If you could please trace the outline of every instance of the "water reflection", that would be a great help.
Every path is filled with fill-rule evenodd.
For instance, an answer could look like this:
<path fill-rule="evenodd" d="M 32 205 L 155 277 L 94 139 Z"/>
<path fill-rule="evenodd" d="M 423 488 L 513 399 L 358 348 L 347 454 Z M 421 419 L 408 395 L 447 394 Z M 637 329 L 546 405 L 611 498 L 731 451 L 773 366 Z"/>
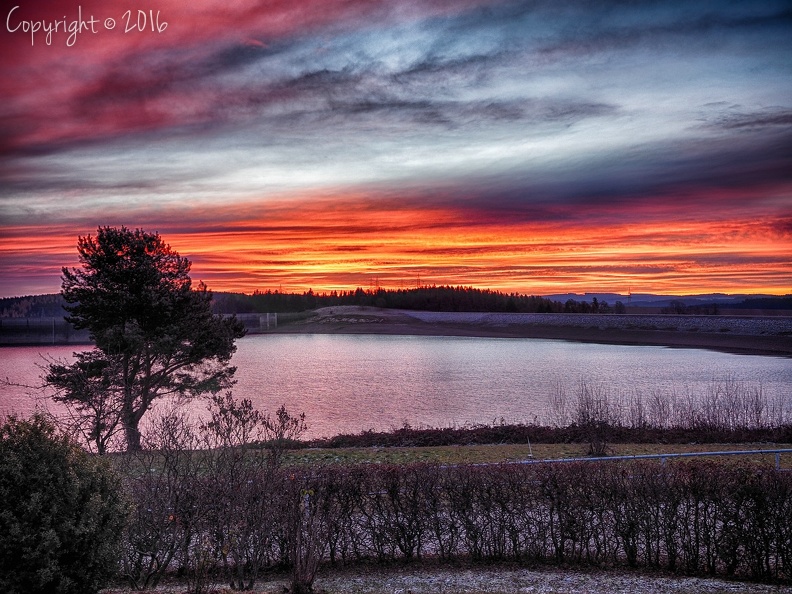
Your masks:
<path fill-rule="evenodd" d="M 747 385 L 759 387 L 770 401 L 783 400 L 787 409 L 792 408 L 792 369 L 788 359 L 728 354 L 704 350 L 586 344 L 555 340 L 363 335 L 258 335 L 241 339 L 232 362 L 238 367 L 235 396 L 250 398 L 259 409 L 270 413 L 284 402 L 292 413 L 304 411 L 313 436 L 326 436 L 369 429 L 382 430 L 409 424 L 445 427 L 473 423 L 550 421 L 552 396 L 560 386 L 573 395 L 580 382 L 601 387 L 614 397 L 661 394 L 665 399 L 706 393 L 714 381 L 734 376 Z M 22 347 L 1 349 L 0 376 L 18 383 L 37 383 L 43 355 L 67 358 L 76 347 Z M 0 412 L 30 413 L 36 403 L 30 391 L 0 386 Z"/>
<path fill-rule="evenodd" d="M 560 384 L 572 394 L 581 381 L 602 386 L 614 396 L 639 392 L 647 395 L 659 392 L 670 396 L 706 392 L 711 383 L 733 375 L 749 385 L 760 385 L 768 398 L 789 398 L 792 373 L 787 359 L 726 354 L 704 350 L 586 344 L 553 340 L 447 337 L 323 335 L 273 335 L 250 337 L 241 341 L 233 362 L 239 367 L 236 392 L 252 399 L 261 408 L 272 411 L 283 402 L 293 411 L 305 410 L 314 435 L 332 435 L 338 432 L 396 428 L 406 422 L 413 425 L 448 426 L 475 423 L 548 421 L 550 398 Z"/>

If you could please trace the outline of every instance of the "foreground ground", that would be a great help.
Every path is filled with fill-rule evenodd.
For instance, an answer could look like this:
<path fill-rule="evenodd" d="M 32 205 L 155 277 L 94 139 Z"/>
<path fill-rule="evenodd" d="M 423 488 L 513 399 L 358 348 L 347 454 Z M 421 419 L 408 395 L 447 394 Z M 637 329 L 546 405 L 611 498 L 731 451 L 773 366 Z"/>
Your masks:
<path fill-rule="evenodd" d="M 321 567 L 315 583 L 315 592 L 330 594 L 526 594 L 641 594 L 660 593 L 683 594 L 792 594 L 792 585 L 768 585 L 714 578 L 690 577 L 670 573 L 607 568 L 539 566 L 523 567 L 513 564 L 481 565 L 458 562 L 446 565 L 429 562 L 395 563 L 391 566 L 359 565 L 343 569 Z M 457 463 L 496 463 L 535 459 L 575 457 L 582 455 L 585 447 L 581 444 L 494 444 L 488 445 L 421 447 L 317 448 L 289 451 L 285 464 L 299 464 L 398 463 L 423 462 L 452 464 Z M 792 444 L 614 444 L 612 455 L 633 455 L 669 453 L 790 448 Z M 283 573 L 268 573 L 258 580 L 251 594 L 288 594 L 289 576 Z M 774 455 L 758 454 L 749 456 L 712 458 L 720 463 L 746 463 L 774 465 Z M 168 581 L 152 591 L 158 594 L 187 594 L 190 585 L 184 581 Z M 233 594 L 223 583 L 216 582 L 204 593 Z M 102 594 L 131 594 L 132 590 L 119 586 L 104 590 Z M 781 459 L 781 468 L 792 469 L 792 454 L 784 454 Z"/>
<path fill-rule="evenodd" d="M 339 594 L 542 594 L 652 594 L 656 593 L 687 594 L 792 594 L 792 587 L 670 575 L 640 573 L 621 570 L 497 567 L 427 567 L 412 566 L 387 569 L 361 568 L 346 570 L 322 570 L 314 583 L 316 593 Z M 284 594 L 289 584 L 288 575 L 268 576 L 256 583 L 255 594 Z M 158 587 L 156 591 L 161 594 L 184 594 L 187 585 L 174 583 Z M 130 590 L 108 589 L 102 594 L 127 594 Z M 231 591 L 218 584 L 213 592 L 231 594 Z"/>

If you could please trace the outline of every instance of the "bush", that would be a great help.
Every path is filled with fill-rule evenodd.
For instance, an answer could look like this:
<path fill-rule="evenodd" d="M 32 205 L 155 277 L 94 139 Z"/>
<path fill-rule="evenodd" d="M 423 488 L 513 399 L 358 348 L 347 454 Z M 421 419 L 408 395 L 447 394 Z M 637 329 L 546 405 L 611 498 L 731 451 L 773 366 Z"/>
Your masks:
<path fill-rule="evenodd" d="M 67 593 L 83 594 L 98 591 L 115 571 L 118 557 L 118 542 L 125 519 L 125 507 L 115 475 L 110 470 L 106 460 L 93 457 L 77 447 L 69 438 L 57 434 L 52 423 L 40 413 L 27 420 L 8 417 L 0 429 L 0 590 L 6 594 Z"/>

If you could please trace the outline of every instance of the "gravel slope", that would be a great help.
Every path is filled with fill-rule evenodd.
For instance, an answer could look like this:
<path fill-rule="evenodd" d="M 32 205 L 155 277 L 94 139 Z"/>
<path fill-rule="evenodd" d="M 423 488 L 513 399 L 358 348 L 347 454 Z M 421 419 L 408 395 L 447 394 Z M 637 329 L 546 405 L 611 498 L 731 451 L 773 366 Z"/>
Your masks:
<path fill-rule="evenodd" d="M 328 333 L 436 335 L 541 338 L 615 344 L 652 345 L 691 348 L 703 348 L 742 353 L 792 357 L 792 317 L 730 316 L 695 316 L 628 314 L 535 314 L 509 313 L 443 312 L 380 309 L 371 307 L 337 306 L 316 310 L 311 316 L 295 322 L 282 324 L 270 331 L 280 333 Z"/>

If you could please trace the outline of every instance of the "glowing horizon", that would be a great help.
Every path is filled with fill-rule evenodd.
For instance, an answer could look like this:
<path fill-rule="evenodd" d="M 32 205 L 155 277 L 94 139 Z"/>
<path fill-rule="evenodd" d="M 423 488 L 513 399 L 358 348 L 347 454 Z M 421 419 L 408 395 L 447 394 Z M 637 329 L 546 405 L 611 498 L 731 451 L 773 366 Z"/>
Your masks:
<path fill-rule="evenodd" d="M 215 291 L 246 293 L 269 290 L 326 292 L 375 287 L 398 289 L 429 285 L 469 286 L 516 293 L 541 295 L 558 293 L 633 292 L 679 295 L 714 293 L 789 294 L 789 262 L 777 254 L 778 242 L 786 241 L 783 229 L 768 233 L 763 220 L 747 226 L 742 219 L 716 217 L 712 220 L 681 221 L 659 214 L 638 213 L 637 221 L 622 215 L 609 222 L 601 221 L 592 229 L 584 221 L 594 215 L 582 212 L 575 220 L 530 222 L 510 220 L 512 213 L 504 213 L 502 221 L 474 210 L 380 204 L 376 209 L 363 199 L 324 198 L 308 207 L 304 201 L 295 201 L 270 212 L 222 223 L 204 211 L 205 223 L 197 224 L 192 216 L 189 229 L 182 228 L 177 213 L 161 217 L 159 226 L 143 225 L 146 230 L 159 232 L 170 245 L 193 262 L 191 276 Z M 23 241 L 30 228 L 7 228 L 10 237 L 0 239 L 0 251 L 35 265 L 26 273 L 46 272 L 40 260 L 51 261 L 50 279 L 60 274 L 60 266 L 76 266 L 76 237 L 69 234 L 70 226 L 61 229 L 50 250 L 43 251 L 40 240 Z M 124 225 L 122 216 L 112 218 L 111 224 Z M 80 234 L 95 234 L 96 229 L 87 229 Z M 732 247 L 739 236 L 739 250 Z M 45 291 L 56 293 L 60 285 Z"/>
<path fill-rule="evenodd" d="M 204 0 L 186 6 L 173 0 L 149 0 L 137 7 L 167 23 L 166 29 L 126 32 L 107 28 L 108 17 L 123 23 L 123 11 L 100 0 L 52 0 L 40 7 L 20 6 L 10 20 L 72 19 L 78 10 L 101 19 L 96 33 L 82 32 L 70 46 L 62 33 L 46 39 L 6 29 L 0 33 L 0 91 L 0 297 L 59 292 L 61 266 L 77 266 L 76 239 L 108 224 L 156 231 L 193 264 L 191 276 L 215 291 L 328 291 L 423 285 L 467 286 L 527 294 L 625 292 L 682 295 L 711 293 L 784 295 L 792 293 L 792 24 L 792 13 L 784 1 L 725 4 L 679 0 L 638 4 L 502 0 L 315 0 L 297 5 L 283 1 L 226 3 Z"/>

